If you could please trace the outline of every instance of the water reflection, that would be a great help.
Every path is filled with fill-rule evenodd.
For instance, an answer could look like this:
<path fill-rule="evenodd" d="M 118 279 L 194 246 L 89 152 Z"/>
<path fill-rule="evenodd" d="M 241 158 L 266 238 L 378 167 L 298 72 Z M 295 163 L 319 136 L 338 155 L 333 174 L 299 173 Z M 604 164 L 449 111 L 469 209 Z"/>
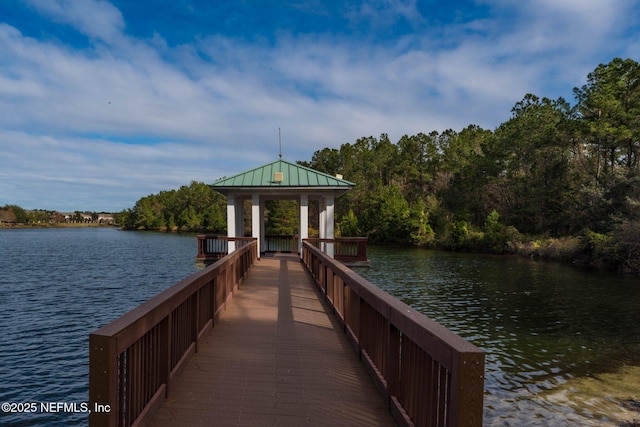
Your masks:
<path fill-rule="evenodd" d="M 552 263 L 532 261 L 516 257 L 484 256 L 410 249 L 395 249 L 372 247 L 367 250 L 373 266 L 357 271 L 383 289 L 464 337 L 486 351 L 486 370 L 485 425 L 600 425 L 604 422 L 616 423 L 622 420 L 618 415 L 597 416 L 559 400 L 545 397 L 576 379 L 617 372 L 627 366 L 640 366 L 640 313 L 637 309 L 640 298 L 640 279 Z M 614 402 L 612 406 L 617 409 L 620 402 Z"/>

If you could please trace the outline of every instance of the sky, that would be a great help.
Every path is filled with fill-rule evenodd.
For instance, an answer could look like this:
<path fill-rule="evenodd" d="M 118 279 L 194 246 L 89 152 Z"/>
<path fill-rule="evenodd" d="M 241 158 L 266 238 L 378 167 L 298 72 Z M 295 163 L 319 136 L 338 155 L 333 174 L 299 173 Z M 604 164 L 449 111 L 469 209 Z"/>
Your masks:
<path fill-rule="evenodd" d="M 355 142 L 358 138 L 386 134 L 394 144 L 404 135 L 462 129 L 472 124 L 492 130 L 511 117 L 511 108 L 528 93 L 553 99 L 562 97 L 574 105 L 573 88 L 585 85 L 588 73 L 617 57 L 640 60 L 640 3 L 635 0 L 378 0 L 372 1 L 266 0 L 1 0 L 0 5 L 0 207 L 11 203 L 25 208 L 70 211 L 116 212 L 132 207 L 141 197 L 187 185 L 192 181 L 209 183 L 279 159 L 279 136 L 285 161 L 310 160 L 315 151 Z"/>

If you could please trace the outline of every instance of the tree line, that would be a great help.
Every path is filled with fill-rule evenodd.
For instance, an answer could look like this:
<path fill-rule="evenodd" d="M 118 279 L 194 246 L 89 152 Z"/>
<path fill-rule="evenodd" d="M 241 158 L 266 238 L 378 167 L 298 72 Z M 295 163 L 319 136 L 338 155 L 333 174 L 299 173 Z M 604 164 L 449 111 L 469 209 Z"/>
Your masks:
<path fill-rule="evenodd" d="M 145 196 L 137 201 L 133 207 L 120 213 L 117 217 L 120 224 L 126 229 L 149 230 L 190 231 L 202 231 L 226 233 L 226 198 L 221 194 L 212 190 L 210 186 L 200 182 L 193 181 L 189 186 L 182 186 L 179 190 L 162 191 L 158 194 Z"/>
<path fill-rule="evenodd" d="M 54 211 L 38 210 L 26 210 L 19 206 L 8 204 L 0 208 L 0 222 L 6 223 L 29 224 L 34 224 L 38 223 L 49 222 L 55 213 Z"/>
<path fill-rule="evenodd" d="M 510 118 L 492 131 L 472 124 L 459 131 L 450 130 L 404 136 L 394 143 L 385 135 L 364 137 L 336 148 L 325 148 L 315 152 L 311 160 L 298 163 L 332 175 L 340 174 L 356 184 L 355 188 L 336 200 L 337 229 L 340 234 L 367 236 L 372 243 L 396 243 L 460 250 L 523 254 L 607 265 L 640 273 L 640 65 L 634 60 L 617 58 L 589 73 L 585 85 L 574 89 L 575 105 L 561 98 L 554 100 L 527 93 L 512 109 Z M 225 199 L 205 184 L 193 182 L 191 186 L 142 198 L 132 209 L 122 213 L 125 226 L 131 228 L 225 231 Z M 278 206 L 271 206 L 274 218 L 291 216 L 274 214 Z M 289 224 L 289 229 L 296 230 L 297 224 Z"/>
<path fill-rule="evenodd" d="M 0 223 L 5 224 L 40 227 L 40 226 L 53 225 L 68 222 L 87 222 L 86 219 L 89 218 L 93 221 L 97 221 L 101 216 L 108 213 L 102 212 L 74 211 L 72 215 L 53 210 L 35 209 L 31 210 L 25 209 L 20 206 L 13 204 L 8 204 L 4 206 L 0 206 Z"/>

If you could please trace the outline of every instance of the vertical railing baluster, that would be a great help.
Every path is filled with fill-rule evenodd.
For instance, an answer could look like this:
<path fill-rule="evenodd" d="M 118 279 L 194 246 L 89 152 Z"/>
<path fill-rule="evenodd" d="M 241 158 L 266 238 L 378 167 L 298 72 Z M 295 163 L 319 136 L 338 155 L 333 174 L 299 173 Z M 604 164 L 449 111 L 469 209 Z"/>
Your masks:
<path fill-rule="evenodd" d="M 360 350 L 363 362 L 372 364 L 380 378 L 380 384 L 386 388 L 393 414 L 404 423 L 420 426 L 482 426 L 484 353 L 469 343 L 414 310 L 397 308 L 401 303 L 362 279 L 343 269 L 333 260 L 324 254 L 316 247 L 323 239 L 310 239 L 303 243 L 302 259 L 317 285 L 331 302 L 333 309 L 343 317 L 345 330 Z M 353 257 L 353 249 L 357 247 L 355 257 L 366 259 L 366 240 L 345 240 L 336 245 L 336 256 Z M 389 316 L 393 316 L 397 323 L 392 323 Z"/>

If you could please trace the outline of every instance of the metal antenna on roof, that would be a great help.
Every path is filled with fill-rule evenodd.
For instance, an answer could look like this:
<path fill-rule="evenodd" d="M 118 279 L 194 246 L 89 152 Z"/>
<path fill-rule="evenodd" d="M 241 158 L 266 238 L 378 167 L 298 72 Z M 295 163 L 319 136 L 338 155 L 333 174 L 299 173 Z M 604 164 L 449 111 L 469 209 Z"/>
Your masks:
<path fill-rule="evenodd" d="M 281 130 L 279 126 L 279 158 L 282 159 L 282 152 L 281 135 Z"/>

